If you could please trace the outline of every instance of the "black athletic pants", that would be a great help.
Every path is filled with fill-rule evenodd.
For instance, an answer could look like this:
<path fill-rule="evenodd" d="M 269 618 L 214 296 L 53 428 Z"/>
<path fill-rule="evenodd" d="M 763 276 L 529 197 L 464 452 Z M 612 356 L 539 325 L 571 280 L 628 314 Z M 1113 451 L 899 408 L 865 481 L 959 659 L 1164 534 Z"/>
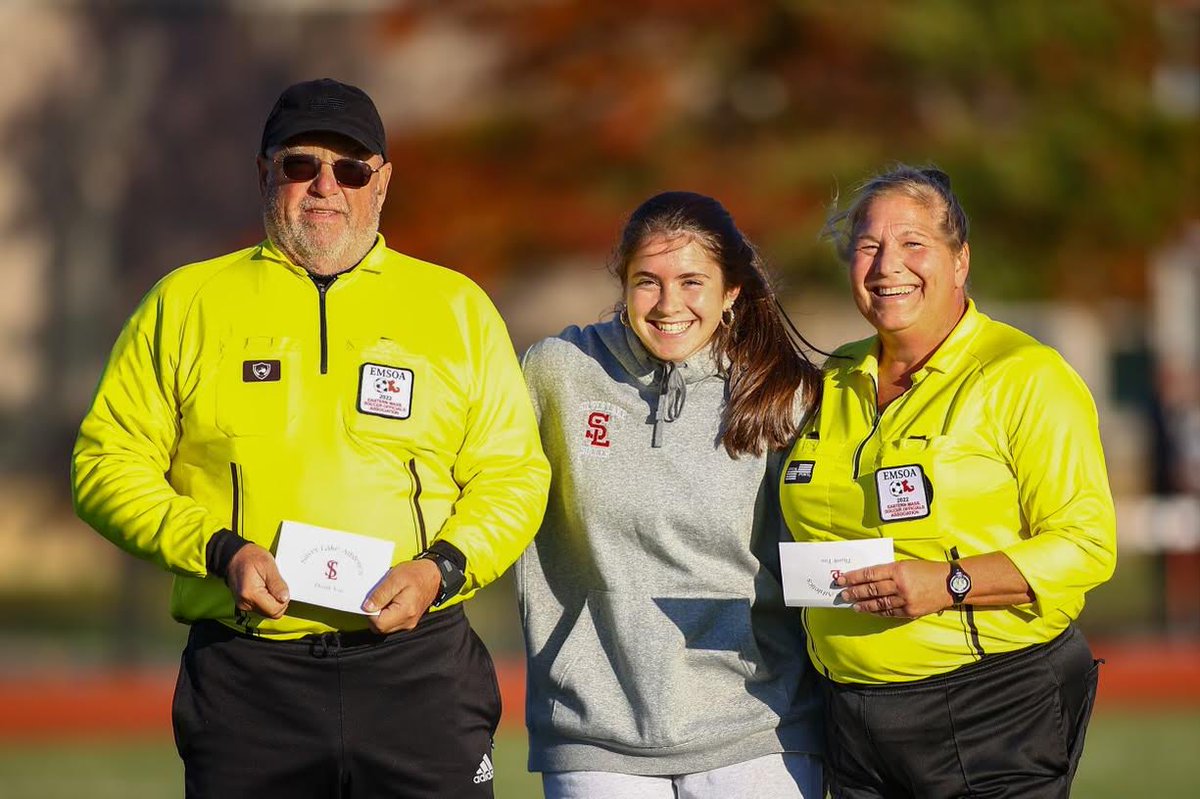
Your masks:
<path fill-rule="evenodd" d="M 1006 797 L 1034 799 L 1067 797 L 1080 756 L 1096 692 L 1099 661 L 1095 661 L 1083 635 L 1072 627 L 1051 642 L 1011 653 L 991 656 L 949 674 L 894 686 L 855 686 L 822 680 L 826 699 L 827 773 L 833 799 L 932 799 Z"/>
<path fill-rule="evenodd" d="M 183 657 L 172 709 L 176 744 L 185 767 L 186 797 L 198 799 L 255 799 L 321 797 L 492 798 L 492 740 L 500 715 L 500 700 L 493 662 L 459 606 L 425 616 L 415 630 L 380 637 L 369 632 L 330 634 L 281 643 L 241 634 L 213 621 L 193 625 Z"/>

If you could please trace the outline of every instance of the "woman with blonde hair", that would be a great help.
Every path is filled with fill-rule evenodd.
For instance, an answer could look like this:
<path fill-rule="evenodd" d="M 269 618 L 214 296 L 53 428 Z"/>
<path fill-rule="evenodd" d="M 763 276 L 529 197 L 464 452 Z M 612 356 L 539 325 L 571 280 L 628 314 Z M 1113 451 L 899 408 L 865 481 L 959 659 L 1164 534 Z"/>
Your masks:
<path fill-rule="evenodd" d="M 826 362 L 822 407 L 805 422 L 780 485 L 784 519 L 800 542 L 892 538 L 896 561 L 844 573 L 837 581 L 845 608 L 808 608 L 804 613 L 810 656 L 825 688 L 829 755 L 826 766 L 835 799 L 986 796 L 1067 797 L 1096 691 L 1097 663 L 1073 622 L 1083 608 L 1085 592 L 1111 577 L 1116 562 L 1115 521 L 1093 400 L 1082 380 L 1056 351 L 980 312 L 965 290 L 970 267 L 967 219 L 944 171 L 901 165 L 866 182 L 847 210 L 834 216 L 830 225 L 847 264 L 854 301 L 876 335 L 841 347 Z"/>

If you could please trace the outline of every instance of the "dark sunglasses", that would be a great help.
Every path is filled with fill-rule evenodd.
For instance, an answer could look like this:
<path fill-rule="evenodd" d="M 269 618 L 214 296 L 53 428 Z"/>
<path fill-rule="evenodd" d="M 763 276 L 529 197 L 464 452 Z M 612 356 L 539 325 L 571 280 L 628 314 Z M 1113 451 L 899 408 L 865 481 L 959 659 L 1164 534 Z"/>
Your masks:
<path fill-rule="evenodd" d="M 291 154 L 283 157 L 279 162 L 282 173 L 288 181 L 305 182 L 313 180 L 319 175 L 322 164 L 330 164 L 336 181 L 340 186 L 352 188 L 361 188 L 367 185 L 375 173 L 380 170 L 359 159 L 341 158 L 333 162 L 325 161 L 312 154 Z"/>

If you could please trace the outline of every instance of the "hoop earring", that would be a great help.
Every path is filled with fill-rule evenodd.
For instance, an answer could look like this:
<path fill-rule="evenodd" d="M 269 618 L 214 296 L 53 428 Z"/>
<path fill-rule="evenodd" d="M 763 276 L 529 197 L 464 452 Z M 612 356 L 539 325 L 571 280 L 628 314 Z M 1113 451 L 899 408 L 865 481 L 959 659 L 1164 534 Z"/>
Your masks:
<path fill-rule="evenodd" d="M 720 325 L 726 328 L 730 328 L 733 326 L 735 319 L 735 315 L 731 304 L 731 306 L 722 311 Z"/>
<path fill-rule="evenodd" d="M 627 306 L 622 302 L 619 306 L 618 320 L 625 328 L 630 326 L 627 310 Z"/>

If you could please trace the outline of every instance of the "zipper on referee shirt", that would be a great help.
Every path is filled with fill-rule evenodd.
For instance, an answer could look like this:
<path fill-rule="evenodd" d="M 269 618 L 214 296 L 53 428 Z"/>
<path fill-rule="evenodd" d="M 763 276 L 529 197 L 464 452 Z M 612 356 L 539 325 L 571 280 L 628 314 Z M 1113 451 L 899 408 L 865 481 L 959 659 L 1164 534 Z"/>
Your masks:
<path fill-rule="evenodd" d="M 870 377 L 873 391 L 872 394 L 872 403 L 873 413 L 872 426 L 866 437 L 862 440 L 856 449 L 854 455 L 852 479 L 857 480 L 860 475 L 860 461 L 862 452 L 866 444 L 874 435 L 879 426 L 881 414 L 878 409 L 878 388 L 874 377 Z"/>
<path fill-rule="evenodd" d="M 801 617 L 802 627 L 806 638 L 805 645 L 808 650 L 812 655 L 813 662 L 820 668 L 823 675 L 828 679 L 832 679 L 831 674 L 827 666 L 821 662 L 816 653 L 815 648 L 811 643 L 812 639 L 808 617 L 809 607 L 801 608 Z"/>
<path fill-rule="evenodd" d="M 308 273 L 318 291 L 320 352 L 320 375 L 328 374 L 328 339 L 326 298 L 328 290 L 339 275 L 323 276 Z"/>
<path fill-rule="evenodd" d="M 235 462 L 230 462 L 230 469 L 232 488 L 231 515 L 231 531 L 244 539 L 244 502 L 243 467 Z M 248 634 L 257 634 L 257 630 L 251 626 L 249 613 L 234 606 L 234 622 L 242 626 Z"/>
<path fill-rule="evenodd" d="M 427 532 L 422 510 L 419 504 L 422 488 L 415 458 L 410 458 L 407 465 L 413 481 L 412 502 L 415 524 L 418 534 L 419 552 L 424 552 L 428 547 Z"/>
<path fill-rule="evenodd" d="M 230 462 L 232 489 L 231 531 L 244 538 L 243 505 L 243 482 L 242 467 L 235 462 Z"/>

